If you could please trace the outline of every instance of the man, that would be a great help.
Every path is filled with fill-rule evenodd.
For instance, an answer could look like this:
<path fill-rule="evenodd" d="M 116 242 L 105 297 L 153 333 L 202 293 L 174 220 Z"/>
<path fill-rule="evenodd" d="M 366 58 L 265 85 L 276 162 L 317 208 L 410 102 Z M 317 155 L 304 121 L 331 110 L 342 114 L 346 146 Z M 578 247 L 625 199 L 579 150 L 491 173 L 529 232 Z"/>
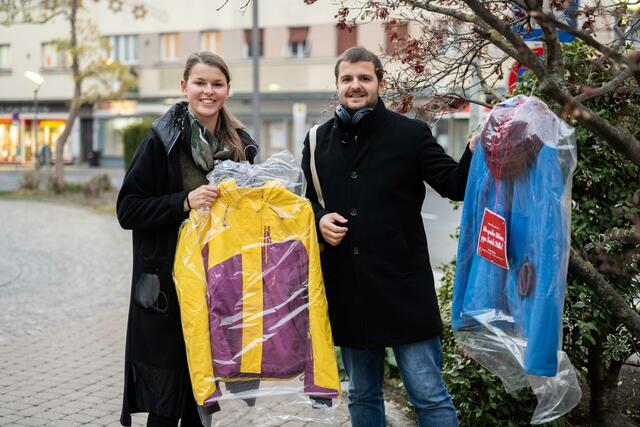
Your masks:
<path fill-rule="evenodd" d="M 349 377 L 349 409 L 353 427 L 376 427 L 385 425 L 383 393 L 383 364 L 386 346 L 392 347 L 410 400 L 416 408 L 420 426 L 458 426 L 455 410 L 441 375 L 441 352 L 439 336 L 442 329 L 421 213 L 426 182 L 443 196 L 456 200 L 463 200 L 472 152 L 467 148 L 459 164 L 449 157 L 435 140 L 426 124 L 387 110 L 379 97 L 384 85 L 380 60 L 376 55 L 359 46 L 346 51 L 338 60 L 335 67 L 336 85 L 340 103 L 334 117 L 318 128 L 315 161 L 326 208 L 320 205 L 313 185 L 307 186 L 307 195 L 314 207 L 320 240 L 326 243 L 321 258 L 335 345 L 341 346 L 344 365 Z M 302 165 L 308 182 L 312 183 L 308 135 L 304 145 Z"/>

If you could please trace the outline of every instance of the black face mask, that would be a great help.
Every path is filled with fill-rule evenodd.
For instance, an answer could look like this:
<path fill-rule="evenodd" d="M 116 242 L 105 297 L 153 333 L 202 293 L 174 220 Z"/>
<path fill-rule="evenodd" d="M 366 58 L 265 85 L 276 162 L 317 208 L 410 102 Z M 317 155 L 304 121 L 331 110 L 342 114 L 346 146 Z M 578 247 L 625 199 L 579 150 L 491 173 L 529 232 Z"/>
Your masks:
<path fill-rule="evenodd" d="M 160 290 L 160 281 L 158 276 L 154 274 L 143 273 L 135 284 L 134 295 L 134 302 L 141 307 L 154 312 L 162 314 L 166 314 L 168 309 L 168 302 L 166 294 Z M 164 300 L 162 304 L 160 300 Z"/>

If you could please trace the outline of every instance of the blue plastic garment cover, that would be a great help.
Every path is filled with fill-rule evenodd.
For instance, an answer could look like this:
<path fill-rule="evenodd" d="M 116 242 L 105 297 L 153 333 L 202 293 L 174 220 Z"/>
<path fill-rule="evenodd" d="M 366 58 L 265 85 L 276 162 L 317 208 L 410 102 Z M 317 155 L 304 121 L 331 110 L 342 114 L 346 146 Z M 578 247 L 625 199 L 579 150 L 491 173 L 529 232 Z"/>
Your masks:
<path fill-rule="evenodd" d="M 531 386 L 539 401 L 532 420 L 533 424 L 548 422 L 565 414 L 579 402 L 581 394 L 575 371 L 565 353 L 561 351 L 562 315 L 570 242 L 571 177 L 576 164 L 576 149 L 573 129 L 553 114 L 543 102 L 534 97 L 516 96 L 495 106 L 481 128 L 468 179 L 462 215 L 452 307 L 452 326 L 458 343 L 466 353 L 500 378 L 509 392 Z"/>

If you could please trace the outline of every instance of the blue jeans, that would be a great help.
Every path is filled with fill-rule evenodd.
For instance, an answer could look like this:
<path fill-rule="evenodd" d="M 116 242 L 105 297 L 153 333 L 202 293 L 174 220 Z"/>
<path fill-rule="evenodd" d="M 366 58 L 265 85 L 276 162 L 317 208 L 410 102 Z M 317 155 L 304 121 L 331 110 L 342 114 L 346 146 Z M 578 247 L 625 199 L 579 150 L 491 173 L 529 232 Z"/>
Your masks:
<path fill-rule="evenodd" d="M 441 373 L 442 355 L 439 337 L 424 341 L 392 347 L 410 402 L 415 406 L 420 427 L 453 427 L 458 426 L 457 416 L 450 396 L 443 381 Z M 386 425 L 384 409 L 383 389 L 385 348 L 359 349 L 341 347 L 342 357 L 346 372 L 350 379 L 349 390 L 349 411 L 353 427 L 382 427 Z"/>

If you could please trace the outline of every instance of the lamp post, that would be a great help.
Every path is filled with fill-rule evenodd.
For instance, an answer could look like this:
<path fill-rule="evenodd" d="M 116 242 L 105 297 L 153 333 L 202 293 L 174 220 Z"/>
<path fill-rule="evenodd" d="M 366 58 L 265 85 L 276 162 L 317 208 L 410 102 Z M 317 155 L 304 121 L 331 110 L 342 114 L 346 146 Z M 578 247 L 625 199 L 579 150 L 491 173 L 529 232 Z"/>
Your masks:
<path fill-rule="evenodd" d="M 31 71 L 25 71 L 24 75 L 28 79 L 34 84 L 33 91 L 34 89 L 34 110 L 33 131 L 32 154 L 34 156 L 37 151 L 37 139 L 38 117 L 38 92 L 40 88 L 44 81 L 44 78 L 39 74 L 35 72 Z"/>
<path fill-rule="evenodd" d="M 46 186 L 49 181 L 49 175 L 51 156 L 51 151 L 47 145 L 42 156 L 37 156 L 37 143 L 38 119 L 38 92 L 45 79 L 38 73 L 31 71 L 25 71 L 24 76 L 34 84 L 33 91 L 34 89 L 34 110 L 33 131 L 32 154 L 35 158 L 34 164 L 36 169 L 38 169 L 41 163 L 45 165 L 44 184 Z"/>
<path fill-rule="evenodd" d="M 252 6 L 252 37 L 251 41 L 252 61 L 253 90 L 252 95 L 252 112 L 253 136 L 258 143 L 258 144 L 262 144 L 261 137 L 260 102 L 259 60 L 260 54 L 260 42 L 258 20 L 258 0 L 254 0 Z"/>

